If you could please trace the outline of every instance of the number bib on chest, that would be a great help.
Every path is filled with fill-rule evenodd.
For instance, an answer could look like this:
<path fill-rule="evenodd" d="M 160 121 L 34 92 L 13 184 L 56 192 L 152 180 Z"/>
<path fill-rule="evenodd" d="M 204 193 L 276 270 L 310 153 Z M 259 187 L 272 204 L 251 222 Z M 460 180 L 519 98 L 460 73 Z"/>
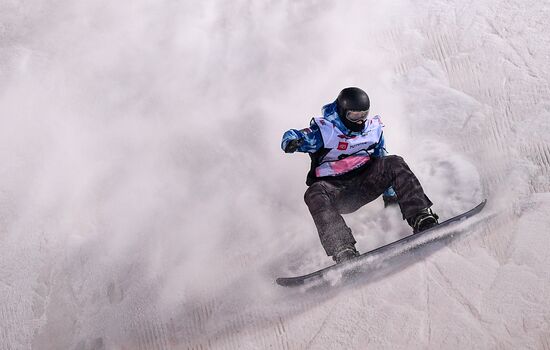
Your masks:
<path fill-rule="evenodd" d="M 370 159 L 369 151 L 375 147 L 381 138 L 383 125 L 377 115 L 374 118 L 370 119 L 362 134 L 355 136 L 350 136 L 346 135 L 332 123 L 323 118 L 314 118 L 315 123 L 319 126 L 324 144 L 324 148 L 329 149 L 329 152 L 320 160 L 319 164 L 315 169 L 316 177 L 335 176 L 340 175 L 365 165 Z"/>

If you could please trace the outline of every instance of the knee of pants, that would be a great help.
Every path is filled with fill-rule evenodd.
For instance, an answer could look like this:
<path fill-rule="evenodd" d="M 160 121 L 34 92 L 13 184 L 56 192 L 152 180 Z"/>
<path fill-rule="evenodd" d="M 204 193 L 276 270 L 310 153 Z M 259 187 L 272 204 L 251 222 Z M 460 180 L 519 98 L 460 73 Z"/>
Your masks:
<path fill-rule="evenodd" d="M 391 155 L 386 157 L 386 161 L 388 161 L 388 163 L 391 169 L 409 169 L 409 167 L 405 160 L 400 156 L 396 155 Z"/>
<path fill-rule="evenodd" d="M 322 182 L 316 182 L 310 186 L 306 191 L 304 195 L 304 200 L 306 204 L 310 209 L 331 204 L 331 197 L 327 188 Z"/>
<path fill-rule="evenodd" d="M 396 155 L 390 155 L 385 157 L 386 160 L 394 164 L 405 164 L 405 163 L 404 159 L 400 156 Z"/>

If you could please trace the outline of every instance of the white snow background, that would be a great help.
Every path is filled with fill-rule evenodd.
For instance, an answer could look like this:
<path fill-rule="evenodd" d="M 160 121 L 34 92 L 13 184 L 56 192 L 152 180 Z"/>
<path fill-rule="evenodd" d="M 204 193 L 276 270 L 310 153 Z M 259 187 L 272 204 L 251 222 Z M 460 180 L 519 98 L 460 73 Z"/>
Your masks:
<path fill-rule="evenodd" d="M 550 349 L 550 23 L 550 4 L 546 1 L 509 0 L 351 1 L 159 1 L 9 0 L 0 2 L 0 349 Z M 405 158 L 420 179 L 442 219 L 453 216 L 488 198 L 488 207 L 464 237 L 433 253 L 409 258 L 409 263 L 375 278 L 321 290 L 291 289 L 275 286 L 275 277 L 305 273 L 329 264 L 303 200 L 309 157 L 300 154 L 286 155 L 279 148 L 281 134 L 288 128 L 303 128 L 345 86 L 361 86 L 371 96 L 371 112 L 383 117 L 388 150 Z M 410 232 L 396 208 L 385 209 L 379 199 L 346 218 L 355 233 L 361 252 L 398 239 Z"/>

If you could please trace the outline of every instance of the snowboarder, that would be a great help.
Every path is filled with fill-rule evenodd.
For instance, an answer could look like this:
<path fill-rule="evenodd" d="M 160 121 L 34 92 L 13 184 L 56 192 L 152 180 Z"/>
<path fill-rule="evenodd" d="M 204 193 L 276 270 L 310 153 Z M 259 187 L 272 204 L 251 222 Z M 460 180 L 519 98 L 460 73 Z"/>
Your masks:
<path fill-rule="evenodd" d="M 327 254 L 337 263 L 349 260 L 359 255 L 355 247 L 356 242 L 350 229 L 346 224 L 341 214 L 351 213 L 382 195 L 385 205 L 398 204 L 403 216 L 415 233 L 425 230 L 438 224 L 438 217 L 430 208 L 433 204 L 425 194 L 419 181 L 402 158 L 396 155 L 388 155 L 385 148 L 381 118 L 377 115 L 369 119 L 370 100 L 366 92 L 356 87 L 350 87 L 342 90 L 335 101 L 322 107 L 322 117 L 312 118 L 309 127 L 301 130 L 292 129 L 285 132 L 282 139 L 281 148 L 287 153 L 302 152 L 309 153 L 311 160 L 311 167 L 305 183 L 309 186 L 305 193 L 304 198 L 317 228 L 321 243 Z"/>

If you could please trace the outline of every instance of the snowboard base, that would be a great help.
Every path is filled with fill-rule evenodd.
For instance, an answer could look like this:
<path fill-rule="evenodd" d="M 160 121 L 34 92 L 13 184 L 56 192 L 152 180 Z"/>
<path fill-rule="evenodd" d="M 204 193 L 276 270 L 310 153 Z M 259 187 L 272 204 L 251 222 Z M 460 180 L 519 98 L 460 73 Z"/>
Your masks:
<path fill-rule="evenodd" d="M 452 231 L 444 235 L 439 236 L 435 234 L 452 224 L 466 219 L 480 212 L 488 201 L 485 199 L 475 207 L 468 211 L 442 222 L 436 226 L 416 234 L 409 235 L 401 239 L 362 254 L 359 256 L 341 264 L 335 264 L 305 275 L 293 277 L 282 277 L 276 279 L 276 283 L 282 286 L 290 287 L 303 285 L 307 283 L 321 282 L 332 275 L 337 276 L 349 275 L 365 271 L 372 268 L 382 260 L 385 261 L 403 253 L 403 247 L 407 247 L 409 242 L 418 246 L 441 240 L 456 233 Z"/>

